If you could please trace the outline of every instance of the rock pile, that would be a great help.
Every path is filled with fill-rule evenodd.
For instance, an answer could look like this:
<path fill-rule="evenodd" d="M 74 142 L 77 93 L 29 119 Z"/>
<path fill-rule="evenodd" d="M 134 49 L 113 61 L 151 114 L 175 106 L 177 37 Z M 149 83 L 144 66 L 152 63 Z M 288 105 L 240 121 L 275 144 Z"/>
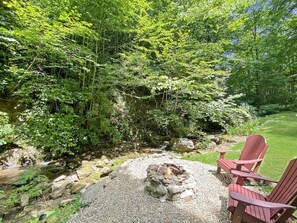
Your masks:
<path fill-rule="evenodd" d="M 178 166 L 172 163 L 165 163 L 161 164 L 154 164 L 150 165 L 147 169 L 147 177 L 145 180 L 145 186 L 147 191 L 154 197 L 159 198 L 163 202 L 167 200 L 174 201 L 181 199 L 189 198 L 193 198 L 195 191 L 196 183 L 192 175 L 181 166 Z"/>
<path fill-rule="evenodd" d="M 51 198 L 55 199 L 62 196 L 62 195 L 78 193 L 85 187 L 91 184 L 98 182 L 100 178 L 108 175 L 112 170 L 110 166 L 110 162 L 105 155 L 100 158 L 102 159 L 97 159 L 90 161 L 84 160 L 81 165 L 74 174 L 68 176 L 64 175 L 60 176 L 54 180 L 51 187 L 52 191 L 50 195 Z"/>

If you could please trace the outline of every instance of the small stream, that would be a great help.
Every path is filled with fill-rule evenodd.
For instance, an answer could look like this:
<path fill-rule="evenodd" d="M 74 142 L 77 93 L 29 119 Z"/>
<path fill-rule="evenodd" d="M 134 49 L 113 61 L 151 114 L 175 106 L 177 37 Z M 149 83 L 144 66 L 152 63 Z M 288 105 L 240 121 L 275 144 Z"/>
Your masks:
<path fill-rule="evenodd" d="M 41 170 L 41 174 L 47 176 L 50 181 L 56 178 L 61 175 L 65 174 L 65 175 L 69 174 L 70 171 L 66 169 L 59 165 L 52 164 L 48 165 L 45 165 L 42 163 L 37 165 L 26 167 L 18 167 L 14 168 L 0 169 L 0 190 L 2 189 L 2 185 L 6 185 L 5 188 L 8 185 L 13 185 L 18 175 L 24 171 L 29 169 L 32 168 L 40 168 Z"/>
<path fill-rule="evenodd" d="M 30 168 L 40 168 L 41 170 L 41 174 L 47 176 L 50 182 L 52 181 L 59 176 L 64 174 L 68 175 L 70 171 L 62 166 L 61 165 L 51 164 L 47 165 L 47 162 L 41 162 L 40 164 L 36 165 L 33 167 L 24 167 L 14 168 L 0 169 L 0 191 L 2 191 L 2 193 L 0 193 L 0 205 L 6 204 L 5 203 L 9 195 L 10 194 L 16 189 L 17 189 L 16 185 L 14 183 L 18 176 L 23 172 L 29 169 Z M 13 221 L 12 219 L 18 214 L 23 211 L 23 207 L 18 206 L 13 208 L 8 212 L 2 214 L 0 210 L 0 218 L 3 217 L 4 222 L 9 222 Z M 38 200 L 34 200 L 30 205 L 34 204 L 34 203 L 38 202 Z"/>

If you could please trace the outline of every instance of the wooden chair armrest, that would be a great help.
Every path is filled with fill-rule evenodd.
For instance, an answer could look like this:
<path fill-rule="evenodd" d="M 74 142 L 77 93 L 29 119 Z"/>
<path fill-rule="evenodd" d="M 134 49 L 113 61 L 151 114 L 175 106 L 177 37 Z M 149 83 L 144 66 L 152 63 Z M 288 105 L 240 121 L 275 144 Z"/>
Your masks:
<path fill-rule="evenodd" d="M 241 167 L 246 164 L 252 164 L 261 162 L 263 159 L 254 159 L 252 160 L 233 160 L 232 162 L 236 164 L 236 168 L 235 169 L 240 171 L 244 171 Z M 245 172 L 247 172 L 246 170 Z M 248 172 L 250 172 L 249 170 Z"/>
<path fill-rule="evenodd" d="M 227 150 L 219 149 L 215 149 L 216 152 L 221 153 L 234 152 L 239 152 L 241 151 L 235 150 Z"/>
<path fill-rule="evenodd" d="M 218 148 L 214 150 L 219 153 L 220 153 L 220 157 L 218 158 L 223 159 L 224 159 L 224 157 L 225 153 L 230 152 L 241 152 L 237 150 L 228 150 L 218 149 Z"/>
<path fill-rule="evenodd" d="M 230 197 L 237 201 L 239 201 L 244 203 L 247 205 L 252 205 L 261 207 L 265 208 L 274 209 L 282 209 L 280 208 L 287 209 L 291 208 L 295 209 L 296 207 L 289 205 L 279 203 L 275 203 L 271 202 L 263 201 L 251 198 L 241 194 L 234 192 L 230 192 Z"/>
<path fill-rule="evenodd" d="M 251 178 L 261 180 L 268 182 L 273 182 L 277 183 L 278 181 L 264 177 L 254 173 L 248 172 L 239 171 L 235 170 L 231 170 L 231 174 L 234 176 L 236 176 L 244 178 Z"/>
<path fill-rule="evenodd" d="M 242 165 L 249 164 L 257 163 L 263 161 L 263 159 L 253 159 L 251 160 L 233 160 L 234 163 L 238 165 Z"/>

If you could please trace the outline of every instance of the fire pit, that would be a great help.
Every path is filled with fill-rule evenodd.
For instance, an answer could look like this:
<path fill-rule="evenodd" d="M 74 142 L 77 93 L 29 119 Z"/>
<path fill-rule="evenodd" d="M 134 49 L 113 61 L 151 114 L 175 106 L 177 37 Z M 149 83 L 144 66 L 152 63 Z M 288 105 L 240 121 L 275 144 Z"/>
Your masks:
<path fill-rule="evenodd" d="M 188 172 L 181 166 L 178 166 L 174 164 L 168 163 L 164 163 L 162 164 L 153 164 L 148 166 L 147 171 L 147 177 L 145 181 L 146 190 L 154 197 L 159 198 L 163 202 L 167 200 L 176 201 L 182 199 L 191 198 L 194 196 L 195 192 L 196 183 L 192 175 Z"/>

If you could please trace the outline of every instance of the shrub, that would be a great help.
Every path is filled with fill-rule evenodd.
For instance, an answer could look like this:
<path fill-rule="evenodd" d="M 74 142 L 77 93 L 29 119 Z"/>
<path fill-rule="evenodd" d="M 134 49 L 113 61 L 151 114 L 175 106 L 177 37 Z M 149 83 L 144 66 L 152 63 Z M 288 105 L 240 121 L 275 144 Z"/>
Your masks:
<path fill-rule="evenodd" d="M 195 139 L 199 139 L 202 148 L 208 143 L 201 138 L 201 131 L 218 131 L 231 129 L 233 127 L 242 125 L 247 121 L 251 120 L 255 115 L 255 109 L 251 106 L 244 104 L 239 106 L 234 103 L 234 97 L 228 97 L 226 98 L 208 102 L 183 100 L 178 103 L 174 101 L 168 101 L 163 104 L 163 106 L 157 109 L 152 108 L 141 114 L 138 110 L 134 111 L 141 117 L 142 122 L 137 124 L 135 121 L 134 128 L 143 129 L 146 129 L 148 137 L 146 138 L 154 138 L 157 140 L 168 140 L 165 138 L 176 137 L 186 137 Z M 142 139 L 146 139 L 143 136 Z M 142 133 L 146 131 L 143 130 Z"/>
<path fill-rule="evenodd" d="M 28 195 L 30 199 L 35 198 L 41 195 L 43 191 L 48 189 L 46 186 L 49 180 L 46 175 L 41 174 L 41 169 L 39 168 L 35 168 L 33 167 L 26 171 L 21 174 L 18 177 L 15 183 L 16 185 L 21 186 L 17 188 L 17 192 L 20 194 L 24 193 Z"/>
<path fill-rule="evenodd" d="M 12 142 L 12 141 L 14 137 L 14 129 L 12 125 L 10 124 L 9 123 L 9 117 L 7 113 L 3 112 L 0 111 L 0 146 Z"/>
<path fill-rule="evenodd" d="M 70 218 L 72 216 L 82 207 L 82 204 L 80 202 L 80 195 L 78 194 L 76 195 L 75 195 L 72 201 L 63 206 L 57 207 L 52 209 L 48 212 L 46 217 L 45 220 L 40 221 L 39 218 L 40 217 L 32 217 L 29 219 L 27 219 L 23 222 L 26 223 L 34 223 L 45 222 L 58 223 L 67 222 Z"/>
<path fill-rule="evenodd" d="M 256 129 L 259 128 L 260 123 L 258 119 L 256 118 L 254 119 L 252 119 L 238 126 L 230 127 L 232 128 L 227 129 L 227 133 L 231 135 L 240 135 L 244 136 L 249 135 L 256 132 Z"/>
<path fill-rule="evenodd" d="M 75 115 L 70 112 L 66 112 L 63 114 L 59 113 L 53 114 L 49 114 L 45 112 L 40 108 L 35 109 L 27 112 L 26 115 L 27 122 L 22 124 L 18 130 L 24 137 L 24 138 L 29 140 L 34 146 L 47 149 L 51 152 L 53 156 L 59 156 L 63 154 L 73 154 L 73 148 L 78 145 L 78 135 L 79 129 L 77 123 L 77 119 Z"/>
<path fill-rule="evenodd" d="M 215 131 L 216 130 L 226 130 L 234 126 L 240 125 L 249 120 L 253 117 L 251 113 L 252 108 L 244 105 L 239 106 L 234 103 L 232 97 L 228 97 L 230 98 L 215 100 L 217 101 L 205 102 L 189 103 L 185 103 L 183 108 L 185 117 L 188 117 L 188 122 L 193 130 Z"/>
<path fill-rule="evenodd" d="M 264 105 L 260 106 L 259 111 L 260 112 L 258 112 L 260 116 L 262 116 L 274 114 L 281 113 L 279 112 L 288 110 L 286 106 L 285 105 L 275 104 L 267 104 L 269 105 Z"/>
<path fill-rule="evenodd" d="M 160 110 L 161 109 L 154 109 L 147 112 L 148 117 L 147 124 L 148 124 L 150 129 L 155 131 L 157 134 L 162 135 L 169 136 L 173 136 L 177 137 L 185 135 L 186 130 L 184 121 L 181 116 L 181 115 L 173 113 L 171 115 L 169 112 Z"/>
<path fill-rule="evenodd" d="M 18 176 L 15 182 L 16 187 L 17 186 L 16 190 L 13 191 L 6 200 L 5 203 L 6 208 L 14 207 L 15 206 L 19 204 L 20 204 L 20 199 L 22 194 L 26 194 L 29 198 L 29 199 L 33 199 L 38 197 L 44 193 L 45 191 L 49 189 L 48 184 L 47 186 L 48 180 L 48 178 L 44 175 L 41 174 L 41 169 L 39 168 L 30 168 L 22 173 Z"/>

